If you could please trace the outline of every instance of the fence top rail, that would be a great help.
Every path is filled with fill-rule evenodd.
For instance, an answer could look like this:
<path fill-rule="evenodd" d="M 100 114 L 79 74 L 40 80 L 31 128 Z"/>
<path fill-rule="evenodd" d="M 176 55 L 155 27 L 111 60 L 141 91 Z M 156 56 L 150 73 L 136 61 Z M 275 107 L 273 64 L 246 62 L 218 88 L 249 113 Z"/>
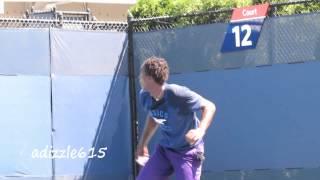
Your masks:
<path fill-rule="evenodd" d="M 76 20 L 60 19 L 40 18 L 36 18 L 28 19 L 24 18 L 4 17 L 0 17 L 0 28 L 46 28 L 51 27 L 64 29 L 75 30 L 80 30 L 103 31 L 109 31 L 126 32 L 127 30 L 128 24 L 127 22 L 115 21 L 88 21 Z"/>

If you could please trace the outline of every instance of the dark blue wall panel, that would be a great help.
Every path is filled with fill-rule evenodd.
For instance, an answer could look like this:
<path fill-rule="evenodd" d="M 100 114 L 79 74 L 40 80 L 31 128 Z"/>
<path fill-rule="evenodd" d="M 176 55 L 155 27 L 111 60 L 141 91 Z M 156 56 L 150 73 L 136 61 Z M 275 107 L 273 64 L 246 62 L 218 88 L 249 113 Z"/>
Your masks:
<path fill-rule="evenodd" d="M 72 149 L 86 153 L 86 157 L 79 157 L 77 154 L 76 158 L 67 157 L 56 160 L 56 171 L 58 176 L 63 175 L 75 174 L 76 175 L 81 175 L 86 161 L 90 153 L 90 149 L 92 146 L 99 122 L 101 118 L 105 101 L 106 101 L 112 77 L 108 76 L 85 76 L 81 77 L 63 76 L 55 76 L 53 79 L 53 92 L 54 96 L 53 101 L 53 114 L 54 122 L 53 126 L 55 130 L 54 135 L 54 148 L 58 150 L 63 149 L 67 150 L 68 146 Z"/>
<path fill-rule="evenodd" d="M 171 76 L 171 81 L 189 86 L 196 91 L 216 103 L 217 109 L 215 120 L 206 137 L 206 149 L 207 155 L 204 171 L 214 171 L 242 169 L 295 168 L 299 167 L 310 168 L 320 166 L 320 159 L 318 155 L 320 151 L 320 141 L 317 140 L 320 135 L 318 130 L 320 114 L 318 108 L 320 105 L 320 84 L 316 78 L 319 76 L 320 62 L 290 65 L 277 65 L 268 67 L 214 71 L 177 75 Z"/>
<path fill-rule="evenodd" d="M 108 147 L 108 149 L 106 157 L 101 159 L 97 158 L 89 159 L 86 165 L 85 174 L 85 180 L 115 179 L 120 180 L 132 179 L 132 163 L 131 159 L 132 155 L 131 151 L 132 143 L 130 138 L 131 136 L 130 113 L 129 103 L 128 82 L 127 77 L 120 76 L 114 80 L 113 85 L 109 91 L 110 95 L 107 101 L 107 104 L 104 110 L 104 112 L 99 125 L 99 129 L 96 134 L 94 146 L 97 150 L 102 147 Z"/>
<path fill-rule="evenodd" d="M 56 150 L 65 149 L 72 149 L 83 152 L 84 157 L 75 156 L 74 158 L 70 157 L 55 159 L 55 170 L 57 177 L 62 177 L 70 179 L 76 178 L 83 175 L 85 179 L 127 179 L 132 175 L 131 164 L 131 136 L 128 89 L 127 70 L 126 37 L 125 33 L 88 32 L 60 30 L 52 29 L 51 34 L 52 61 L 53 105 L 54 139 L 53 143 Z M 101 154 L 105 153 L 104 157 L 90 157 L 90 155 L 99 155 L 99 149 Z"/>
<path fill-rule="evenodd" d="M 56 29 L 52 29 L 50 32 L 52 56 L 52 73 L 60 75 L 113 75 L 114 71 L 122 52 L 125 47 L 126 34 L 122 32 L 97 32 L 75 31 L 62 30 Z"/>
<path fill-rule="evenodd" d="M 192 89 L 215 103 L 217 107 L 216 117 L 205 138 L 206 159 L 204 165 L 204 172 L 207 173 L 228 170 L 301 168 L 315 168 L 320 166 L 320 159 L 318 155 L 320 151 L 319 131 L 320 105 L 320 84 L 317 79 L 319 75 L 320 63 L 318 62 L 311 63 L 288 65 L 277 65 L 268 67 L 213 71 L 192 73 L 171 75 L 170 82 L 188 86 Z M 145 113 L 140 106 L 139 110 L 140 128 L 140 133 L 144 123 Z M 150 144 L 152 151 L 160 134 L 158 133 Z"/>

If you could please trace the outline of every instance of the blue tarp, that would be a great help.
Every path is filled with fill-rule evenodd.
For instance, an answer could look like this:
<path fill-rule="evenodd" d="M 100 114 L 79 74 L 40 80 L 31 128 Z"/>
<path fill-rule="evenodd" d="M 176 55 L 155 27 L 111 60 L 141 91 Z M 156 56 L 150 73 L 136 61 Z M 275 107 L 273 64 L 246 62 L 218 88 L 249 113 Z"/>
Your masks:
<path fill-rule="evenodd" d="M 3 43 L 0 49 L 3 58 L 0 59 L 0 91 L 0 107 L 1 145 L 3 149 L 1 154 L 0 177 L 14 178 L 15 177 L 49 179 L 53 176 L 57 178 L 74 179 L 83 176 L 87 179 L 95 179 L 111 177 L 121 177 L 115 179 L 127 179 L 132 176 L 131 149 L 131 134 L 127 70 L 126 33 L 87 32 L 77 31 L 64 31 L 56 29 L 45 29 L 37 30 L 33 29 L 17 30 L 8 29 L 0 31 Z M 52 150 L 55 154 L 53 158 L 49 155 Z M 90 157 L 97 154 L 101 157 Z"/>
<path fill-rule="evenodd" d="M 51 148 L 51 89 L 49 73 L 50 69 L 49 41 L 47 29 L 31 29 L 27 30 L 19 29 L 1 29 L 0 32 L 0 52 L 1 56 L 0 61 L 0 128 L 1 126 L 0 137 L 1 150 L 0 157 L 1 161 L 0 166 L 0 177 L 36 177 L 44 179 L 51 179 L 52 173 L 52 160 L 48 155 Z M 41 154 L 43 158 L 39 158 Z"/>
<path fill-rule="evenodd" d="M 0 74 L 13 75 L 19 74 L 26 75 L 49 75 L 50 71 L 50 57 L 49 38 L 48 29 L 0 29 L 0 40 L 1 38 L 0 48 L 1 55 L 0 62 Z"/>
<path fill-rule="evenodd" d="M 100 179 L 95 176 L 104 177 L 121 175 L 122 179 L 127 179 L 131 173 L 131 152 L 130 117 L 128 105 L 128 82 L 126 74 L 121 73 L 119 69 L 128 68 L 125 66 L 127 59 L 125 55 L 126 45 L 126 33 L 113 33 L 70 31 L 64 31 L 55 29 L 51 31 L 52 66 L 53 108 L 53 125 L 55 130 L 53 143 L 55 149 L 65 149 L 69 147 L 78 151 L 82 151 L 84 157 L 55 159 L 55 168 L 56 176 L 60 176 L 72 178 L 84 175 L 86 179 Z M 100 155 L 100 157 L 92 157 L 95 155 Z M 103 171 L 98 171 L 95 169 L 103 169 Z"/>
<path fill-rule="evenodd" d="M 41 76 L 0 76 L 0 120 L 1 133 L 0 138 L 1 150 L 0 157 L 1 161 L 0 166 L 0 176 L 25 176 L 51 178 L 52 172 L 52 167 L 51 160 L 48 154 L 51 147 L 51 114 L 50 85 L 50 81 L 49 77 Z M 42 157 L 39 156 L 42 151 L 44 153 Z"/>
<path fill-rule="evenodd" d="M 213 71 L 172 76 L 171 81 L 186 85 L 216 103 L 217 109 L 217 115 L 212 126 L 208 132 L 206 138 L 206 159 L 204 171 L 212 171 L 258 169 L 307 168 L 315 168 L 319 166 L 320 160 L 317 155 L 320 150 L 320 143 L 317 139 L 319 135 L 319 131 L 317 130 L 320 125 L 319 119 L 320 113 L 317 109 L 320 105 L 320 83 L 317 83 L 316 77 L 319 76 L 320 62 L 289 65 L 275 65 L 271 67 L 240 69 L 233 70 Z"/>

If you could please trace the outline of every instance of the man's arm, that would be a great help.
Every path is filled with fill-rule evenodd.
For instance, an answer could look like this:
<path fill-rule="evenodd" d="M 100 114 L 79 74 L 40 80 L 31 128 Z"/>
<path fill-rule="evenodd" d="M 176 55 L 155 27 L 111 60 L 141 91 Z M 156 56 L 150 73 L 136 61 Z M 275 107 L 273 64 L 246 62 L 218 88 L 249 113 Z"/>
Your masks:
<path fill-rule="evenodd" d="M 203 104 L 201 106 L 202 116 L 200 122 L 199 128 L 206 132 L 206 131 L 212 122 L 216 111 L 216 107 L 215 104 L 210 101 L 205 99 Z"/>
<path fill-rule="evenodd" d="M 149 156 L 148 149 L 147 147 L 150 140 L 154 134 L 158 127 L 158 125 L 153 119 L 150 115 L 147 115 L 147 116 L 143 132 L 138 144 L 137 151 L 137 156 Z"/>
<path fill-rule="evenodd" d="M 204 99 L 201 104 L 201 109 L 202 113 L 201 114 L 201 118 L 199 126 L 197 129 L 192 129 L 185 135 L 186 139 L 190 144 L 194 144 L 197 140 L 202 138 L 205 134 L 208 128 L 212 122 L 216 111 L 216 107 L 215 104 L 210 101 L 206 99 Z"/>

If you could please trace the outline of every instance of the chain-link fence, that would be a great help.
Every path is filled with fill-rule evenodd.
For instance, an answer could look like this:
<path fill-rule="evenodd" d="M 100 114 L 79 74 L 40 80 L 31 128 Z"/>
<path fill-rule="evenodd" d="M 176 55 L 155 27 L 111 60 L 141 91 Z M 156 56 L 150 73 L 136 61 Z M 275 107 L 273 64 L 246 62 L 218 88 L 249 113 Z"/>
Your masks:
<path fill-rule="evenodd" d="M 66 29 L 71 30 L 83 30 L 104 31 L 108 31 L 125 32 L 127 29 L 127 23 L 125 22 L 117 22 L 95 21 L 86 21 L 74 20 L 52 19 L 33 19 L 11 18 L 0 18 L 0 28 L 49 28 L 49 27 Z"/>
<path fill-rule="evenodd" d="M 318 0 L 302 0 L 304 1 L 299 0 L 297 1 L 292 1 L 281 3 L 275 3 L 271 4 L 271 8 L 269 12 L 269 17 L 282 16 L 286 15 L 301 14 L 316 12 L 319 12 L 320 10 L 320 1 Z"/>
<path fill-rule="evenodd" d="M 146 18 L 132 19 L 133 32 L 144 32 L 157 30 L 168 29 L 193 25 L 209 24 L 216 23 L 224 23 L 229 22 L 232 14 L 233 9 L 221 9 L 217 10 L 202 12 L 198 12 L 176 16 L 170 16 L 156 17 Z M 282 16 L 296 14 L 301 14 L 315 12 L 320 12 L 320 0 L 301 0 L 299 1 L 292 1 L 281 3 L 271 3 L 270 8 L 268 12 L 268 17 Z"/>

